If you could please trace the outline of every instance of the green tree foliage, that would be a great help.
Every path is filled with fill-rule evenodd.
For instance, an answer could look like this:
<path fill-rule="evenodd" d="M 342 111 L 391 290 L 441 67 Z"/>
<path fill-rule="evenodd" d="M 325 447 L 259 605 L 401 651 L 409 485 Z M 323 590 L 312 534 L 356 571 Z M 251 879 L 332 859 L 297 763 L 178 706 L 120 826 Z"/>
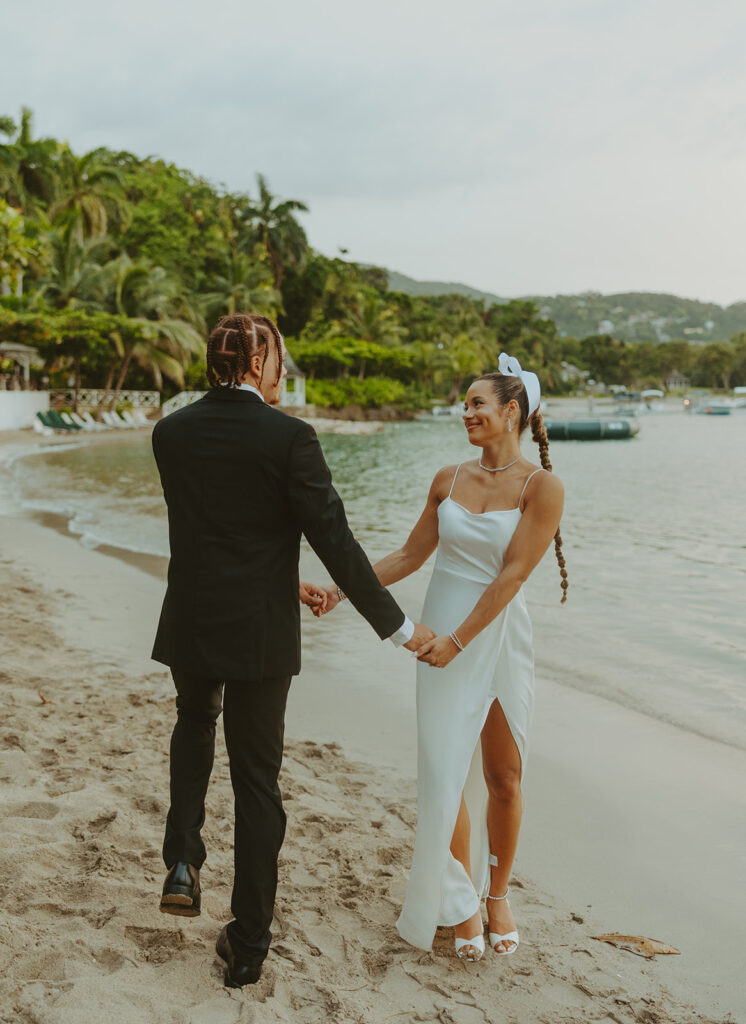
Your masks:
<path fill-rule="evenodd" d="M 361 380 L 365 379 L 366 371 L 374 375 L 383 375 L 403 381 L 414 380 L 414 354 L 410 348 L 394 348 L 353 338 L 334 337 L 321 341 L 300 341 L 293 344 L 292 350 L 295 361 L 311 380 L 318 377 L 339 379 L 354 376 Z"/>
<path fill-rule="evenodd" d="M 310 402 L 323 406 L 337 408 L 354 405 L 364 408 L 375 408 L 388 405 L 405 405 L 408 393 L 405 384 L 387 377 L 370 377 L 365 380 L 353 377 L 340 380 L 315 380 L 307 383 L 307 397 Z"/>
<path fill-rule="evenodd" d="M 696 375 L 705 386 L 712 387 L 721 387 L 728 389 L 731 385 L 731 378 L 736 365 L 736 352 L 733 346 L 720 343 L 712 343 L 703 347 L 697 355 L 695 366 Z"/>
<path fill-rule="evenodd" d="M 0 198 L 0 294 L 9 294 L 17 291 L 22 282 L 24 273 L 32 257 L 36 254 L 37 250 L 34 240 L 26 232 L 24 219 L 20 212 L 12 207 L 4 200 Z"/>
<path fill-rule="evenodd" d="M 131 221 L 125 230 L 115 233 L 115 243 L 133 259 L 145 258 L 182 278 L 185 290 L 198 293 L 210 290 L 213 278 L 223 271 L 235 230 L 231 217 L 232 203 L 210 187 L 207 182 L 162 161 L 149 159 L 141 160 L 127 153 L 112 154 L 112 161 L 122 170 L 124 181 L 124 195 L 131 208 Z"/>
<path fill-rule="evenodd" d="M 623 370 L 627 348 L 627 343 L 620 339 L 616 339 L 609 335 L 592 335 L 581 340 L 580 349 L 582 364 L 589 372 L 591 377 L 597 381 L 617 384 L 626 383 L 626 372 Z"/>

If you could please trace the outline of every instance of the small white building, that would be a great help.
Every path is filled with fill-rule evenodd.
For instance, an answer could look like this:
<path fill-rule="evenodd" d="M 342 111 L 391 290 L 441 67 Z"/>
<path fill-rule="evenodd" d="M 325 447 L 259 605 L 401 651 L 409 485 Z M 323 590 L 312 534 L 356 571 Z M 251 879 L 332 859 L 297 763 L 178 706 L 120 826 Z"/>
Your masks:
<path fill-rule="evenodd" d="M 279 403 L 280 407 L 301 407 L 306 405 L 305 388 L 305 375 L 296 365 L 288 351 L 285 358 L 285 365 L 287 369 L 287 376 L 283 382 L 281 398 Z"/>
<path fill-rule="evenodd" d="M 664 386 L 667 391 L 680 390 L 685 390 L 689 388 L 691 383 L 690 378 L 674 369 L 664 380 Z"/>
<path fill-rule="evenodd" d="M 21 374 L 15 373 L 6 380 L 6 376 L 0 373 L 0 430 L 14 430 L 28 428 L 33 425 L 37 412 L 47 411 L 49 407 L 49 391 L 29 390 L 30 368 L 38 359 L 37 349 L 25 345 L 12 342 L 2 342 L 0 346 L 0 360 L 13 360 L 21 370 Z"/>

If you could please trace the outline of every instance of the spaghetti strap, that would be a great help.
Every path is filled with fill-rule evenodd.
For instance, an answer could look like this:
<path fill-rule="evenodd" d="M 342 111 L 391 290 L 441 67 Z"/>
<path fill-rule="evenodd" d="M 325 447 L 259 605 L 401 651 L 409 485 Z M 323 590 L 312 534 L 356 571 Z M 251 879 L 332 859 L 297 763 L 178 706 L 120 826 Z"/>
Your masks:
<path fill-rule="evenodd" d="M 518 508 L 520 511 L 522 501 L 528 484 L 534 475 L 539 472 L 544 471 L 541 469 L 536 469 L 529 475 L 524 484 L 520 497 L 519 496 Z"/>
<path fill-rule="evenodd" d="M 457 476 L 462 464 L 459 464 L 456 469 L 452 482 L 448 497 L 450 498 L 454 487 Z"/>

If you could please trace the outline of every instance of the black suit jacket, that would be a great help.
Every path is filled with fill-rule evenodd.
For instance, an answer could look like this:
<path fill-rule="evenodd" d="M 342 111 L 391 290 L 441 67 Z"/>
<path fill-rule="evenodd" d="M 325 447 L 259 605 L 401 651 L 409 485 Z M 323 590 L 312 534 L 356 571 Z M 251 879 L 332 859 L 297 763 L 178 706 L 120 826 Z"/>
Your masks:
<path fill-rule="evenodd" d="M 153 448 L 168 508 L 171 559 L 166 593 L 152 656 L 155 660 L 192 673 L 220 679 L 259 679 L 297 674 L 300 670 L 299 551 L 302 532 L 334 578 L 382 639 L 401 627 L 405 616 L 389 593 L 380 585 L 367 558 L 348 527 L 343 504 L 335 490 L 315 432 L 311 426 L 266 405 L 251 392 L 223 387 L 208 392 L 201 400 L 162 419 L 153 430 Z"/>

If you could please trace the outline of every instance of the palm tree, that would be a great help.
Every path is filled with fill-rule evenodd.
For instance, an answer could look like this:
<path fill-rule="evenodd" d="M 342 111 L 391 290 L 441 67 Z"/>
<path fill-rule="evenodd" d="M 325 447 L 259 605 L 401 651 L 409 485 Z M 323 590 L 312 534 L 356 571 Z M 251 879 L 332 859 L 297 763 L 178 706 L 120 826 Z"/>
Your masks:
<path fill-rule="evenodd" d="M 445 347 L 444 352 L 451 377 L 451 381 L 448 400 L 454 402 L 459 399 L 465 378 L 479 375 L 482 371 L 484 356 L 483 350 L 478 342 L 466 334 L 461 334 L 455 338 Z"/>
<path fill-rule="evenodd" d="M 244 251 L 253 249 L 257 241 L 261 242 L 268 253 L 274 276 L 274 286 L 279 291 L 282 285 L 285 266 L 290 265 L 302 270 L 308 246 L 306 233 L 293 215 L 298 212 L 308 212 L 308 207 L 303 202 L 296 200 L 278 201 L 271 193 L 264 175 L 257 174 L 259 197 L 258 202 L 248 201 L 240 216 L 244 226 L 248 230 L 239 244 Z"/>
<path fill-rule="evenodd" d="M 164 269 L 145 260 L 134 262 L 125 254 L 102 267 L 100 280 L 105 283 L 107 307 L 119 317 L 121 328 L 112 334 L 112 360 L 107 381 L 99 408 L 103 408 L 107 402 L 115 404 L 133 360 L 151 374 L 158 389 L 162 387 L 164 375 L 183 387 L 184 373 L 192 355 L 201 355 L 204 350 L 204 323 L 199 312 L 183 293 L 179 280 Z"/>
<path fill-rule="evenodd" d="M 328 324 L 337 322 L 342 324 L 346 318 L 350 309 L 360 304 L 361 297 L 360 282 L 356 265 L 337 258 L 330 260 L 316 256 L 315 262 L 320 263 L 324 274 L 324 278 L 319 305 L 315 312 L 324 325 L 324 333 L 328 333 Z"/>
<path fill-rule="evenodd" d="M 42 267 L 37 290 L 32 300 L 33 306 L 45 301 L 55 309 L 73 308 L 101 308 L 102 265 L 111 248 L 111 242 L 107 239 L 81 240 L 69 223 L 62 228 L 49 232 L 46 238 L 46 261 Z"/>
<path fill-rule="evenodd" d="M 400 343 L 406 331 L 399 323 L 393 310 L 387 306 L 382 297 L 376 293 L 362 292 L 357 295 L 357 302 L 348 312 L 343 326 L 352 336 L 381 345 L 394 345 Z"/>
<path fill-rule="evenodd" d="M 9 144 L 0 146 L 0 194 L 10 205 L 23 208 L 27 213 L 32 213 L 53 199 L 56 179 L 56 159 L 59 147 L 57 141 L 50 138 L 35 140 L 32 135 L 33 112 L 24 106 L 21 112 L 21 120 L 18 126 L 8 117 L 0 117 L 0 131 L 10 137 L 15 136 Z"/>
<path fill-rule="evenodd" d="M 59 154 L 58 196 L 49 208 L 49 219 L 72 222 L 81 238 L 106 235 L 109 217 L 113 217 L 121 225 L 126 225 L 131 210 L 124 196 L 124 177 L 122 171 L 110 162 L 106 150 L 97 149 L 77 158 L 66 144 Z"/>
<path fill-rule="evenodd" d="M 282 305 L 281 295 L 273 285 L 273 275 L 267 264 L 268 257 L 264 248 L 260 245 L 255 247 L 252 256 L 242 253 L 231 253 L 225 261 L 223 274 L 216 276 L 213 280 L 216 290 L 201 297 L 212 315 L 233 314 L 239 309 L 248 310 L 275 318 Z"/>
<path fill-rule="evenodd" d="M 419 340 L 412 346 L 414 355 L 413 367 L 417 376 L 422 382 L 428 391 L 432 388 L 434 376 L 441 365 L 441 354 L 435 341 Z"/>
<path fill-rule="evenodd" d="M 164 376 L 184 387 L 184 373 L 192 355 L 204 355 L 204 338 L 192 325 L 182 320 L 173 318 L 150 320 L 142 318 L 127 318 L 115 339 L 117 355 L 121 360 L 116 382 L 110 398 L 105 394 L 99 405 L 100 409 L 107 403 L 114 405 L 125 381 L 127 373 L 133 360 L 151 375 L 157 389 L 162 389 Z M 111 388 L 116 362 L 113 360 L 106 391 Z"/>

